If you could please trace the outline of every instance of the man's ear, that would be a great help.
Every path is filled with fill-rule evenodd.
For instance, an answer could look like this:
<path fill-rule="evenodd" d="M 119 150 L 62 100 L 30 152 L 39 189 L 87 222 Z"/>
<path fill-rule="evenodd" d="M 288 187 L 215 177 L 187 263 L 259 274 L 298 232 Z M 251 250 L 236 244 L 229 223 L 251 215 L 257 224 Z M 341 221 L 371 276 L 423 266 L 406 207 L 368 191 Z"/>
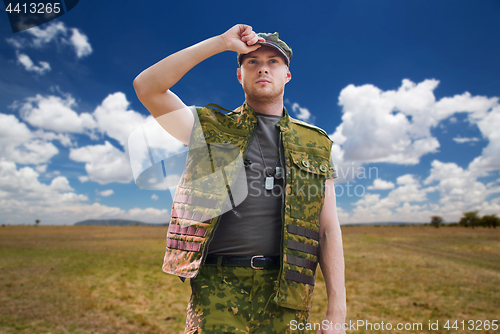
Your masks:
<path fill-rule="evenodd" d="M 286 83 L 288 83 L 291 79 L 291 73 L 288 67 L 287 66 L 286 79 Z"/>
<path fill-rule="evenodd" d="M 241 79 L 241 69 L 239 66 L 237 69 L 237 78 L 241 85 L 242 80 Z"/>

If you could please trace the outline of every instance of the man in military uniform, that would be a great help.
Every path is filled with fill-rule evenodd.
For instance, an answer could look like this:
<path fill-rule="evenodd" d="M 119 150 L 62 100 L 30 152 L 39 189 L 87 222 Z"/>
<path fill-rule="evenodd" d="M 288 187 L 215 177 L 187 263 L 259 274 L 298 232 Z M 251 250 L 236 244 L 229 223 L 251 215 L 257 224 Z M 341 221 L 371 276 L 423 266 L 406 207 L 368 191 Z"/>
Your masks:
<path fill-rule="evenodd" d="M 337 214 L 333 179 L 337 175 L 331 157 L 331 141 L 323 130 L 291 118 L 283 106 L 284 86 L 291 80 L 290 65 L 293 50 L 275 33 L 255 33 L 249 25 L 238 24 L 219 36 L 213 37 L 171 55 L 143 71 L 133 82 L 140 100 L 157 120 L 168 114 L 169 120 L 161 124 L 170 134 L 190 147 L 184 172 L 174 198 L 163 270 L 184 279 L 190 278 L 192 293 L 187 312 L 186 333 L 297 333 L 312 329 L 322 333 L 342 333 L 346 314 L 342 241 Z M 214 105 L 192 109 L 188 107 L 169 89 L 192 68 L 202 61 L 223 51 L 237 51 L 237 77 L 245 93 L 245 103 L 232 112 Z M 327 288 L 328 304 L 325 317 L 320 327 L 308 323 L 308 313 L 311 307 L 316 267 L 319 262 Z M 241 203 L 234 199 L 243 185 L 233 183 L 244 169 L 247 181 L 243 186 L 246 197 Z M 244 160 L 244 166 L 231 165 L 231 160 L 239 154 Z M 225 179 L 222 192 L 214 191 L 213 183 Z M 206 181 L 207 170 L 224 176 Z M 209 148 L 207 157 L 197 149 L 204 145 Z M 226 152 L 224 157 L 218 157 L 216 151 Z M 231 210 L 225 210 L 230 197 Z"/>

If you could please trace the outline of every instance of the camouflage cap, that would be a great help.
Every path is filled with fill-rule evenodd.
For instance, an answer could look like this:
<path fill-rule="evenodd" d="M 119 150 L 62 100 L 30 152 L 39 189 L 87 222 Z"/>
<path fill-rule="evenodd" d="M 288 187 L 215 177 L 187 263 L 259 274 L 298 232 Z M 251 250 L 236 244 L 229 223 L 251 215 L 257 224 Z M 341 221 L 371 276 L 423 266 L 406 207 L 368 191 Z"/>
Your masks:
<path fill-rule="evenodd" d="M 292 51 L 291 47 L 279 38 L 278 31 L 273 33 L 258 33 L 257 35 L 265 39 L 264 42 L 259 41 L 258 44 L 269 46 L 278 49 L 283 55 L 285 57 L 287 66 L 289 66 L 292 56 Z M 238 65 L 241 66 L 241 62 L 242 58 L 245 54 L 238 53 L 237 56 L 238 61 Z"/>

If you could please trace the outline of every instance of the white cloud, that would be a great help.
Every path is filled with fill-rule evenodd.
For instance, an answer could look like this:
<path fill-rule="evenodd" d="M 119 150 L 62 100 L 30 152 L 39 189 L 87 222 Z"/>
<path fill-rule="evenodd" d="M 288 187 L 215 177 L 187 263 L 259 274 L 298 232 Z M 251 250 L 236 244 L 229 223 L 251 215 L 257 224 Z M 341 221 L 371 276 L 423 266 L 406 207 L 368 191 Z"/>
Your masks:
<path fill-rule="evenodd" d="M 87 171 L 89 180 L 97 182 L 101 184 L 106 184 L 112 182 L 129 183 L 133 178 L 129 160 L 127 154 L 114 147 L 114 146 L 107 141 L 106 140 L 104 145 L 87 146 L 70 150 L 69 158 L 72 160 L 85 163 L 85 170 Z"/>
<path fill-rule="evenodd" d="M 89 177 L 87 176 L 78 176 L 78 178 L 81 183 L 85 183 L 85 182 L 89 181 Z"/>
<path fill-rule="evenodd" d="M 73 146 L 74 144 L 72 141 L 71 137 L 67 134 L 62 133 L 46 132 L 40 129 L 33 132 L 35 136 L 36 136 L 47 141 L 51 141 L 58 140 L 61 144 L 62 145 L 66 147 Z"/>
<path fill-rule="evenodd" d="M 23 101 L 14 103 L 13 108 L 18 110 L 25 121 L 39 130 L 31 132 L 24 123 L 20 123 L 14 116 L 4 115 L 9 120 L 0 125 L 8 127 L 7 131 L 1 134 L 6 138 L 0 143 L 0 150 L 11 152 L 8 160 L 23 163 L 43 163 L 59 151 L 49 141 L 58 140 L 63 146 L 70 147 L 74 145 L 68 133 L 82 133 L 88 135 L 91 139 L 96 139 L 96 133 L 104 134 L 118 141 L 124 147 L 125 152 L 119 150 L 108 142 L 103 145 L 89 146 L 70 150 L 70 159 L 86 163 L 86 169 L 89 174 L 87 178 L 82 176 L 78 178 L 82 183 L 91 180 L 103 184 L 111 182 L 120 182 L 125 183 L 132 180 L 132 173 L 126 152 L 128 135 L 149 120 L 156 125 L 156 130 L 149 133 L 150 145 L 155 148 L 156 155 L 162 146 L 168 151 L 176 152 L 184 146 L 179 141 L 169 137 L 165 143 L 165 135 L 161 136 L 157 132 L 166 133 L 151 116 L 144 116 L 137 112 L 128 109 L 129 103 L 123 93 L 117 92 L 106 97 L 93 113 L 77 113 L 75 99 L 69 94 L 65 94 L 61 97 L 52 95 L 44 96 L 38 94 Z M 32 155 L 46 152 L 50 148 L 54 148 L 42 157 L 37 159 Z M 35 147 L 42 146 L 39 150 L 26 154 L 27 148 Z M 16 143 L 15 137 L 21 136 L 20 142 L 25 146 L 20 148 Z M 56 132 L 43 132 L 49 129 Z M 13 155 L 21 150 L 22 154 Z M 25 159 L 18 159 L 21 155 Z M 16 127 L 20 128 L 13 132 Z"/>
<path fill-rule="evenodd" d="M 431 189 L 440 192 L 440 209 L 445 213 L 455 217 L 464 211 L 480 206 L 486 199 L 490 193 L 485 185 L 476 179 L 480 175 L 477 171 L 465 170 L 454 163 L 444 163 L 434 159 L 431 165 L 432 166 L 429 177 L 423 182 L 427 185 L 437 184 Z"/>
<path fill-rule="evenodd" d="M 28 48 L 42 49 L 49 46 L 53 43 L 57 45 L 68 45 L 73 48 L 77 57 L 80 58 L 87 56 L 92 53 L 92 48 L 86 35 L 76 28 L 68 28 L 64 23 L 59 21 L 60 22 L 52 22 L 46 25 L 44 29 L 39 27 L 35 27 L 28 29 L 23 32 L 19 33 L 16 37 L 8 38 L 7 42 L 17 50 Z"/>
<path fill-rule="evenodd" d="M 407 174 L 397 178 L 397 184 L 400 186 L 393 190 L 389 193 L 388 198 L 395 203 L 399 204 L 403 202 L 422 202 L 427 200 L 426 190 L 421 188 L 421 184 L 413 175 Z"/>
<path fill-rule="evenodd" d="M 27 202 L 23 201 L 0 199 L 0 210 L 4 213 L 0 218 L 0 223 L 5 224 L 34 224 L 35 219 L 40 219 L 42 225 L 47 224 L 55 225 L 70 224 L 89 219 L 126 219 L 152 223 L 165 223 L 169 221 L 169 210 L 160 210 L 152 208 L 140 209 L 135 208 L 129 210 L 125 210 L 118 207 L 111 207 L 97 203 L 89 204 L 82 203 L 70 204 L 64 204 L 56 206 L 33 205 L 26 210 Z"/>
<path fill-rule="evenodd" d="M 41 219 L 41 224 L 70 224 L 87 219 L 104 219 L 117 218 L 137 220 L 156 223 L 164 223 L 169 221 L 169 211 L 150 208 L 141 209 L 137 208 L 126 210 L 116 207 L 110 207 L 96 203 L 89 205 L 87 196 L 75 193 L 66 177 L 62 176 L 57 176 L 51 180 L 49 184 L 41 183 L 39 179 L 39 173 L 32 168 L 28 167 L 18 168 L 14 162 L 0 161 L 0 213 L 0 224 L 33 224 L 36 219 Z"/>
<path fill-rule="evenodd" d="M 60 176 L 58 176 L 51 181 L 50 187 L 54 190 L 60 192 L 70 191 L 74 191 L 74 189 L 70 187 L 69 182 L 66 177 Z"/>
<path fill-rule="evenodd" d="M 339 97 L 339 103 L 343 108 L 342 124 L 331 137 L 337 142 L 341 142 L 344 152 L 344 159 L 365 162 L 388 162 L 402 164 L 417 164 L 420 157 L 424 154 L 436 151 L 439 145 L 436 139 L 430 136 L 429 127 L 423 126 L 422 122 L 428 122 L 418 112 L 424 113 L 430 104 L 434 102 L 432 91 L 438 82 L 427 80 L 417 86 L 405 79 L 399 90 L 384 92 L 372 85 L 366 85 L 358 87 L 350 85 L 342 90 Z M 406 114 L 402 110 L 406 110 Z"/>
<path fill-rule="evenodd" d="M 44 176 L 46 178 L 54 178 L 61 175 L 61 172 L 57 170 L 47 173 L 45 173 Z"/>
<path fill-rule="evenodd" d="M 297 103 L 293 103 L 292 108 L 292 110 L 295 114 L 298 119 L 302 120 L 307 122 L 310 121 L 311 115 L 310 111 L 306 108 L 300 107 L 301 106 Z"/>
<path fill-rule="evenodd" d="M 156 199 L 157 201 L 159 197 L 155 194 L 154 193 L 151 197 L 151 199 L 156 201 Z"/>
<path fill-rule="evenodd" d="M 67 29 L 64 23 L 59 21 L 60 22 L 52 22 L 45 26 L 45 30 L 37 26 L 27 30 L 26 31 L 27 34 L 31 34 L 33 37 L 30 42 L 33 47 L 40 48 L 44 46 L 54 40 L 57 40 L 58 37 L 63 36 L 67 34 Z"/>
<path fill-rule="evenodd" d="M 473 160 L 468 169 L 482 171 L 488 171 L 500 169 L 500 105 L 496 105 L 489 113 L 479 112 L 474 113 L 470 117 L 471 122 L 476 123 L 484 137 L 488 139 L 489 143 L 483 150 L 481 155 Z"/>
<path fill-rule="evenodd" d="M 354 205 L 352 212 L 345 217 L 345 222 L 358 223 L 395 221 L 400 222 L 428 222 L 432 215 L 440 215 L 444 217 L 445 221 L 454 222 L 458 221 L 464 211 L 478 210 L 483 214 L 499 213 L 500 198 L 487 199 L 492 195 L 500 193 L 500 179 L 486 185 L 477 179 L 481 176 L 485 176 L 484 172 L 469 169 L 465 170 L 454 163 L 444 163 L 434 159 L 430 173 L 423 183 L 424 187 L 414 175 L 406 174 L 397 178 L 397 187 L 390 192 L 385 198 L 378 194 L 365 193 Z M 428 202 L 427 193 L 438 192 L 440 196 L 439 203 Z M 367 189 L 375 189 L 374 186 Z"/>
<path fill-rule="evenodd" d="M 412 175 L 403 175 L 397 179 L 397 186 L 383 199 L 381 195 L 367 193 L 354 204 L 354 208 L 346 219 L 350 222 L 391 221 L 428 221 L 430 215 L 437 214 L 444 215 L 446 221 L 457 221 L 464 210 L 481 210 L 492 213 L 499 206 L 500 200 L 488 199 L 490 195 L 500 193 L 500 186 L 494 182 L 486 185 L 478 181 L 478 177 L 491 175 L 491 171 L 500 170 L 500 107 L 498 97 L 473 96 L 468 92 L 450 97 L 444 97 L 437 102 L 433 92 L 439 82 L 435 80 L 426 80 L 418 84 L 405 79 L 399 89 L 394 91 L 383 91 L 372 85 L 355 86 L 351 84 L 340 92 L 339 103 L 343 108 L 342 122 L 330 136 L 335 142 L 332 153 L 335 163 L 341 170 L 339 174 L 341 181 L 358 178 L 350 173 L 342 173 L 342 169 L 346 170 L 363 169 L 364 163 L 381 162 L 400 164 L 418 164 L 423 155 L 436 152 L 440 143 L 430 134 L 433 127 L 441 126 L 444 134 L 446 127 L 441 121 L 448 119 L 453 123 L 457 122 L 456 113 L 466 113 L 470 124 L 477 126 L 488 143 L 481 155 L 475 158 L 466 170 L 452 163 L 433 162 L 429 177 L 424 182 L 425 187 Z M 431 192 L 438 192 L 440 197 L 439 203 L 430 203 L 426 195 Z M 481 139 L 456 137 L 455 143 L 474 143 Z M 389 185 L 376 180 L 367 190 L 376 190 Z"/>
<path fill-rule="evenodd" d="M 69 40 L 71 45 L 74 47 L 76 53 L 78 58 L 81 58 L 88 55 L 92 53 L 92 48 L 88 41 L 88 37 L 77 29 L 75 28 L 71 28 L 72 34 Z"/>
<path fill-rule="evenodd" d="M 470 138 L 467 138 L 461 137 L 460 136 L 458 137 L 453 138 L 454 141 L 458 143 L 462 143 L 475 142 L 479 141 L 481 139 L 474 137 Z"/>
<path fill-rule="evenodd" d="M 96 127 L 96 123 L 92 115 L 85 113 L 78 114 L 73 108 L 76 107 L 75 99 L 69 94 L 63 98 L 56 96 L 44 96 L 37 94 L 36 96 L 27 98 L 24 103 L 15 103 L 14 106 L 18 107 L 22 118 L 31 125 L 37 127 L 58 132 L 81 133 L 88 132 Z"/>
<path fill-rule="evenodd" d="M 498 98 L 488 98 L 480 96 L 472 96 L 468 93 L 451 97 L 446 97 L 436 102 L 433 92 L 439 82 L 435 80 L 425 80 L 418 85 L 405 78 L 397 91 L 383 91 L 374 86 L 369 84 L 357 87 L 353 85 L 349 85 L 340 92 L 339 103 L 343 108 L 342 122 L 330 137 L 340 146 L 343 153 L 342 158 L 346 161 L 357 161 L 362 163 L 377 162 L 386 162 L 398 164 L 417 164 L 423 155 L 436 152 L 440 145 L 436 138 L 432 136 L 430 130 L 438 125 L 440 121 L 449 117 L 458 112 L 467 112 L 479 119 L 493 116 L 488 111 L 498 104 Z"/>
<path fill-rule="evenodd" d="M 380 194 L 374 194 L 366 193 L 363 197 L 354 204 L 355 206 L 352 212 L 347 221 L 351 223 L 367 223 L 381 221 L 386 221 L 392 217 L 393 213 L 391 209 L 394 205 L 387 206 L 387 201 L 383 203 L 380 199 Z"/>
<path fill-rule="evenodd" d="M 395 187 L 394 183 L 377 178 L 376 180 L 375 178 L 373 185 L 368 187 L 367 189 L 370 190 L 383 190 L 392 189 Z"/>
<path fill-rule="evenodd" d="M 8 44 L 9 44 L 16 49 L 21 49 L 26 46 L 24 44 L 25 42 L 25 40 L 17 38 L 7 38 L 6 40 Z"/>
<path fill-rule="evenodd" d="M 128 110 L 129 103 L 126 98 L 125 94 L 121 92 L 119 92 L 108 95 L 103 101 L 95 110 L 93 114 L 97 122 L 97 127 L 101 133 L 105 133 L 110 137 L 117 140 L 123 147 L 126 147 L 128 137 L 132 132 L 143 124 L 147 119 L 152 119 L 152 115 L 147 117 L 133 110 Z"/>
<path fill-rule="evenodd" d="M 35 65 L 31 59 L 30 57 L 25 54 L 19 53 L 17 53 L 17 59 L 19 63 L 23 65 L 26 70 L 30 72 L 34 72 L 40 75 L 42 75 L 51 70 L 50 64 L 44 61 L 39 61 L 39 65 Z"/>
<path fill-rule="evenodd" d="M 108 190 L 104 190 L 96 193 L 99 195 L 105 197 L 107 197 L 115 193 L 114 192 L 112 189 L 106 189 Z"/>
<path fill-rule="evenodd" d="M 10 161 L 23 164 L 39 164 L 46 163 L 55 155 L 60 151 L 50 142 L 43 138 L 44 133 L 32 133 L 25 124 L 21 122 L 14 116 L 0 113 L 0 160 L 6 161 Z"/>
<path fill-rule="evenodd" d="M 66 94 L 62 97 L 52 95 L 44 96 L 37 94 L 36 96 L 27 98 L 22 102 L 14 102 L 13 108 L 18 109 L 24 121 L 35 127 L 42 129 L 49 130 L 61 133 L 82 133 L 86 134 L 93 139 L 95 139 L 95 130 L 107 135 L 111 138 L 115 139 L 125 148 L 130 133 L 134 130 L 138 128 L 148 120 L 153 120 L 153 116 L 144 116 L 138 112 L 128 109 L 129 104 L 124 93 L 118 92 L 106 97 L 99 106 L 97 106 L 93 113 L 78 113 L 75 109 L 77 105 L 76 101 L 70 94 Z M 60 133 L 59 135 L 52 134 L 52 139 L 59 139 L 64 146 L 71 146 L 71 138 Z M 175 150 L 178 150 L 179 145 L 175 144 Z"/>
<path fill-rule="evenodd" d="M 41 164 L 43 165 L 39 165 L 35 167 L 35 170 L 40 173 L 44 173 L 46 172 L 47 166 L 46 164 Z"/>
<path fill-rule="evenodd" d="M 498 104 L 498 97 L 489 98 L 482 96 L 471 96 L 470 93 L 466 92 L 461 95 L 456 95 L 452 97 L 444 97 L 434 105 L 435 119 L 438 120 L 446 119 L 456 113 L 463 112 L 469 113 L 477 119 L 484 118 L 492 108 Z"/>
<path fill-rule="evenodd" d="M 83 195 L 78 195 L 74 193 L 67 179 L 62 176 L 58 176 L 53 179 L 49 185 L 38 182 L 38 172 L 29 167 L 23 167 L 18 170 L 15 163 L 6 161 L 0 161 L 0 198 L 4 203 L 8 202 L 15 203 L 27 203 L 26 208 L 17 207 L 21 210 L 31 210 L 31 205 L 57 206 L 67 204 L 72 204 L 87 200 L 87 197 Z"/>
<path fill-rule="evenodd" d="M 397 178 L 397 187 L 392 183 L 381 180 L 377 184 L 389 187 L 391 184 L 393 188 L 386 197 L 382 198 L 380 194 L 365 193 L 358 201 L 354 203 L 354 208 L 351 215 L 346 218 L 346 222 L 357 223 L 382 222 L 426 222 L 431 212 L 428 207 L 427 200 L 427 194 L 430 190 L 422 187 L 419 181 L 413 175 L 407 174 Z M 375 188 L 375 181 L 373 186 L 367 188 L 370 190 Z"/>

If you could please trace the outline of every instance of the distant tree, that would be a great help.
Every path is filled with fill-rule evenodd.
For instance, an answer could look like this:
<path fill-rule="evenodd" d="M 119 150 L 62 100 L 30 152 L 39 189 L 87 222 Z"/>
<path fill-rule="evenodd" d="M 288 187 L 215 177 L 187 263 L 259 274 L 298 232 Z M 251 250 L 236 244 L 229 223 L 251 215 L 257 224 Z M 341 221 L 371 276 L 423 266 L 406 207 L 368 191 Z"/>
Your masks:
<path fill-rule="evenodd" d="M 439 228 L 439 225 L 443 223 L 444 219 L 440 216 L 438 216 L 436 215 L 431 217 L 431 222 L 429 223 L 437 228 Z"/>
<path fill-rule="evenodd" d="M 470 226 L 473 228 L 479 224 L 480 223 L 480 219 L 478 215 L 478 211 L 473 211 L 469 212 L 464 212 L 462 217 L 459 222 L 460 226 L 464 226 L 466 227 Z"/>
<path fill-rule="evenodd" d="M 481 225 L 486 227 L 491 228 L 491 227 L 496 228 L 497 225 L 500 225 L 500 218 L 495 215 L 497 214 L 492 214 L 494 215 L 484 215 L 481 219 Z"/>
<path fill-rule="evenodd" d="M 40 219 L 36 219 L 35 222 L 37 227 L 40 223 L 42 221 Z"/>

